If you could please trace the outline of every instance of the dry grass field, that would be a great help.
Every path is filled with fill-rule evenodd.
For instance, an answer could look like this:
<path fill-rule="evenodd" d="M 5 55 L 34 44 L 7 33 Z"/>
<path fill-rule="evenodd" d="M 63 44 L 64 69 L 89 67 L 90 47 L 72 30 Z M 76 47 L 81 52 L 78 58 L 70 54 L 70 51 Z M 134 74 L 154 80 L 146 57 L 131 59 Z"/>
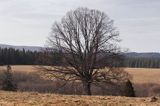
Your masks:
<path fill-rule="evenodd" d="M 147 68 L 149 69 L 145 68 L 125 68 L 124 70 L 131 74 L 133 77 L 132 81 L 135 83 L 142 84 L 147 83 L 151 83 L 160 84 L 160 69 L 151 69 Z M 16 66 L 17 65 L 13 66 L 12 65 L 12 70 L 18 72 L 23 72 L 27 73 L 34 72 L 38 72 L 38 68 L 37 70 L 36 66 L 28 65 L 24 66 L 26 65 L 20 65 Z M 0 69 L 4 69 L 7 67 L 0 67 Z"/>
<path fill-rule="evenodd" d="M 23 92 L 23 93 L 10 92 L 6 92 L 0 91 L 0 105 L 3 106 L 160 106 L 160 99 L 159 99 L 155 102 L 151 102 L 150 98 L 129 98 L 125 97 L 101 96 L 91 96 L 93 97 L 87 96 L 83 96 L 65 95 L 48 94 L 32 93 L 27 93 Z"/>
<path fill-rule="evenodd" d="M 25 72 L 26 73 L 33 72 L 37 72 L 38 71 L 36 67 L 35 69 L 36 66 L 28 65 L 12 65 L 14 66 L 10 66 L 12 67 L 12 71 Z M 6 69 L 6 66 L 1 66 L 0 68 L 1 70 Z"/>
<path fill-rule="evenodd" d="M 128 72 L 133 76 L 133 80 L 131 80 L 135 83 L 141 83 L 139 84 L 146 83 L 153 83 L 160 84 L 160 69 L 151 69 L 147 68 L 149 69 L 145 68 L 125 68 L 124 70 Z M 15 66 L 17 65 L 13 66 L 12 65 L 12 70 L 15 71 L 28 73 L 32 72 L 36 72 L 39 70 L 35 67 L 37 66 L 28 65 L 24 66 L 26 65 L 21 65 Z M 0 69 L 4 69 L 7 67 L 0 67 Z"/>
<path fill-rule="evenodd" d="M 151 69 L 147 68 L 149 69 L 145 68 L 126 68 L 125 71 L 129 72 L 133 77 L 133 82 L 136 83 L 141 83 L 139 84 L 146 83 L 153 83 L 160 84 L 160 69 Z"/>
<path fill-rule="evenodd" d="M 136 96 L 143 97 L 141 98 L 134 98 L 107 96 L 94 96 L 90 97 L 88 96 L 75 96 L 59 95 L 48 93 L 38 93 L 32 92 L 32 88 L 30 93 L 12 92 L 8 92 L 0 91 L 0 106 L 13 106 L 11 105 L 22 106 L 34 105 L 41 106 L 75 106 L 79 105 L 86 106 L 90 105 L 93 106 L 160 106 L 160 99 L 159 99 L 155 102 L 150 102 L 150 97 L 143 98 L 145 97 L 142 96 L 159 96 L 160 94 L 160 69 L 130 68 L 126 68 L 125 71 L 129 72 L 133 77 L 132 81 L 134 85 Z M 35 84 L 34 80 L 36 80 L 34 78 L 22 75 L 23 76 L 19 76 L 19 74 L 18 73 L 17 77 L 24 77 L 29 78 L 31 82 L 33 81 L 33 83 L 28 83 L 29 82 L 24 83 L 20 83 L 20 87 L 30 89 L 28 84 L 32 84 L 32 86 L 41 87 L 40 85 L 45 85 L 44 87 L 47 88 L 52 88 L 52 82 L 42 81 L 39 84 L 39 85 Z M 30 73 L 40 71 L 34 66 L 12 66 L 12 70 L 15 72 Z M 0 69 L 4 69 L 6 67 L 0 67 Z M 42 90 L 45 88 L 41 88 Z"/>

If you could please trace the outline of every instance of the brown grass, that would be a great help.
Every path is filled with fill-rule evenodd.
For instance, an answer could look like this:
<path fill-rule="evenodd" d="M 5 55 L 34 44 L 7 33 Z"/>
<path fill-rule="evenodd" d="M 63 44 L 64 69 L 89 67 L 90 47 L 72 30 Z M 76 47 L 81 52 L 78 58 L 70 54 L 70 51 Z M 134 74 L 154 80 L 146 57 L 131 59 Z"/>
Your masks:
<path fill-rule="evenodd" d="M 153 83 L 160 84 L 160 69 L 151 69 L 147 68 L 149 69 L 145 68 L 126 68 L 125 71 L 129 72 L 133 77 L 133 82 L 136 83 L 142 84 L 147 83 Z"/>
<path fill-rule="evenodd" d="M 24 73 L 37 72 L 38 71 L 36 67 L 37 66 L 31 65 L 12 65 L 14 66 L 10 66 L 12 67 L 12 71 L 16 72 L 14 71 L 19 72 L 26 72 Z M 1 66 L 0 68 L 1 70 L 6 69 L 6 66 Z"/>
<path fill-rule="evenodd" d="M 45 106 L 43 105 L 50 106 L 75 106 L 79 105 L 86 106 L 90 105 L 93 106 L 141 106 L 160 106 L 160 100 L 159 98 L 157 102 L 151 102 L 150 103 L 149 98 L 129 98 L 125 97 L 101 96 L 91 96 L 93 97 L 85 96 L 75 96 L 59 95 L 47 93 L 44 92 L 54 92 L 52 88 L 54 88 L 58 83 L 59 82 L 52 84 L 54 83 L 50 80 L 46 80 L 42 79 L 37 75 L 38 69 L 33 66 L 12 66 L 12 70 L 17 74 L 14 75 L 15 79 L 19 84 L 19 90 L 20 92 L 8 92 L 0 91 L 0 105 L 5 106 L 10 106 L 14 105 L 19 106 L 26 106 L 30 105 Z M 132 81 L 134 84 L 135 91 L 137 96 L 160 96 L 160 69 L 153 69 L 133 68 L 126 68 L 125 71 L 129 72 L 129 73 L 134 76 Z M 22 91 L 32 91 L 29 93 L 20 93 Z M 45 94 L 35 93 L 36 92 L 34 91 L 46 93 Z M 0 67 L 0 69 L 5 69 L 5 67 Z M 66 87 L 71 90 L 72 88 Z M 61 91 L 62 93 L 67 91 Z"/>
<path fill-rule="evenodd" d="M 143 68 L 142 68 L 126 68 L 125 71 L 129 72 L 133 77 L 132 82 L 134 83 L 134 87 L 136 92 L 136 96 L 142 97 L 153 96 L 160 96 L 160 90 L 159 92 L 160 88 L 160 69 Z"/>
<path fill-rule="evenodd" d="M 0 105 L 3 106 L 160 106 L 160 100 L 159 98 L 156 102 L 152 102 L 151 103 L 150 98 L 129 98 L 125 97 L 101 96 L 91 96 L 93 97 L 87 96 L 83 96 L 65 95 L 47 94 L 43 94 L 32 92 L 33 93 L 28 93 L 22 92 L 24 93 L 8 92 L 0 91 Z"/>
<path fill-rule="evenodd" d="M 53 82 L 53 81 L 40 78 L 38 74 L 37 76 L 36 73 L 40 73 L 38 72 L 39 70 L 35 67 L 37 66 L 19 65 L 17 66 L 12 66 L 12 71 L 13 69 L 15 79 L 18 83 L 19 87 L 19 91 L 33 91 L 44 92 L 48 92 L 52 93 L 55 92 L 53 88 L 55 88 L 55 85 L 56 87 L 58 83 Z M 160 86 L 160 69 L 155 69 L 137 68 L 126 68 L 125 71 L 129 72 L 133 77 L 132 82 L 133 82 L 136 93 L 136 96 L 142 97 L 147 96 L 159 96 L 160 94 L 160 90 L 159 92 Z M 70 92 L 69 94 L 72 94 L 73 90 L 71 86 L 67 86 L 67 88 L 69 88 L 72 90 L 70 91 L 65 89 L 66 87 L 63 90 L 59 91 L 59 93 L 63 93 L 66 92 L 65 94 L 67 94 L 67 92 Z M 77 94 L 81 94 L 82 91 L 76 90 Z M 2 67 L 0 67 L 0 70 L 7 68 L 4 66 Z M 98 91 L 94 91 L 94 90 L 92 91 L 96 93 L 94 94 L 98 94 L 100 92 Z M 109 92 L 111 93 L 112 92 L 108 90 L 108 92 Z M 75 87 L 74 89 L 76 89 Z M 77 92 L 78 91 L 80 92 Z"/>
<path fill-rule="evenodd" d="M 131 80 L 135 83 L 141 84 L 148 83 L 153 83 L 160 84 L 160 69 L 153 69 L 147 68 L 149 69 L 145 68 L 125 68 L 125 71 L 129 72 L 133 77 L 133 80 Z M 27 65 L 14 65 L 13 67 L 12 65 L 12 70 L 15 72 L 23 72 L 28 73 L 32 72 L 36 72 L 40 71 L 35 67 L 37 66 Z M 4 66 L 2 67 L 0 67 L 0 69 L 5 69 L 6 67 Z"/>

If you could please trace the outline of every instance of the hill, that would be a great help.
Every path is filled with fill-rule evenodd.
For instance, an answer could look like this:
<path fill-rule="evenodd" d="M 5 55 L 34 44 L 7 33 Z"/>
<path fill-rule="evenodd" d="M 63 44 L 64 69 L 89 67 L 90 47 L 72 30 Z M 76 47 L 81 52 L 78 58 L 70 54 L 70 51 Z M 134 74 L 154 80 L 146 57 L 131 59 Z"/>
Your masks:
<path fill-rule="evenodd" d="M 26 51 L 30 50 L 28 51 L 39 51 L 44 47 L 34 46 L 16 46 L 12 45 L 0 44 L 0 48 L 12 48 L 21 50 L 25 49 Z"/>
<path fill-rule="evenodd" d="M 143 58 L 160 58 L 160 53 L 148 52 L 144 53 L 130 52 L 129 52 L 124 54 L 126 55 L 124 56 L 129 57 L 135 57 L 140 58 L 138 57 Z M 4 44 L 0 44 L 0 48 L 12 48 L 21 50 L 26 49 L 24 50 L 37 51 L 41 51 L 39 50 L 43 49 L 43 47 L 37 46 L 17 46 Z"/>
<path fill-rule="evenodd" d="M 149 52 L 143 53 L 129 52 L 130 53 L 126 53 L 125 56 L 128 57 L 142 58 L 160 58 L 160 53 Z"/>

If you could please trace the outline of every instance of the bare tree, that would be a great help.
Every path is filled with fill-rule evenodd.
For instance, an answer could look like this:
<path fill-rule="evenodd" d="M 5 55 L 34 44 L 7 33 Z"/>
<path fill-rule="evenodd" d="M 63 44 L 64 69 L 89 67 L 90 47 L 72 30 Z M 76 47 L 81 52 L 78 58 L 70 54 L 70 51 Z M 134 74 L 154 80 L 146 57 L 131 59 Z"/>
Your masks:
<path fill-rule="evenodd" d="M 117 67 L 115 67 L 115 62 L 120 62 L 117 54 L 119 53 L 119 48 L 115 45 L 120 41 L 119 38 L 119 34 L 115 27 L 113 25 L 113 20 L 112 20 L 104 13 L 97 10 L 90 9 L 86 8 L 79 8 L 74 11 L 71 11 L 67 13 L 65 17 L 62 18 L 61 22 L 55 22 L 52 29 L 52 33 L 48 40 L 48 41 L 50 48 L 58 49 L 61 53 L 64 59 L 64 63 L 62 67 L 47 68 L 46 70 L 52 72 L 53 76 L 53 77 L 61 79 L 67 81 L 73 81 L 73 82 L 77 81 L 82 82 L 83 86 L 84 86 L 84 90 L 87 95 L 91 95 L 91 85 L 94 84 L 98 85 L 100 83 L 114 83 L 127 80 L 129 75 L 121 69 Z M 104 70 L 100 70 L 105 67 L 107 68 Z"/>

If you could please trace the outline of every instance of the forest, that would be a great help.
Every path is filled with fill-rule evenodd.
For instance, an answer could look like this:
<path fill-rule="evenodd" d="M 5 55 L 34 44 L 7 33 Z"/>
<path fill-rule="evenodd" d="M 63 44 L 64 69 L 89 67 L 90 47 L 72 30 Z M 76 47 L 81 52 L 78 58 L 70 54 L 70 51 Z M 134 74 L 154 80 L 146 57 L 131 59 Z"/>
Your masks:
<path fill-rule="evenodd" d="M 20 50 L 12 48 L 0 48 L 0 65 L 8 65 L 6 64 L 13 65 L 61 65 L 61 64 L 63 60 L 61 55 L 55 50 L 54 52 L 52 51 L 49 53 L 45 51 L 31 51 L 23 49 L 24 50 Z M 123 57 L 123 64 L 121 64 L 121 67 L 141 68 L 160 68 L 160 58 L 142 57 L 126 56 L 124 52 Z M 45 60 L 47 59 L 46 56 L 49 56 L 50 58 L 50 62 L 49 60 Z"/>

